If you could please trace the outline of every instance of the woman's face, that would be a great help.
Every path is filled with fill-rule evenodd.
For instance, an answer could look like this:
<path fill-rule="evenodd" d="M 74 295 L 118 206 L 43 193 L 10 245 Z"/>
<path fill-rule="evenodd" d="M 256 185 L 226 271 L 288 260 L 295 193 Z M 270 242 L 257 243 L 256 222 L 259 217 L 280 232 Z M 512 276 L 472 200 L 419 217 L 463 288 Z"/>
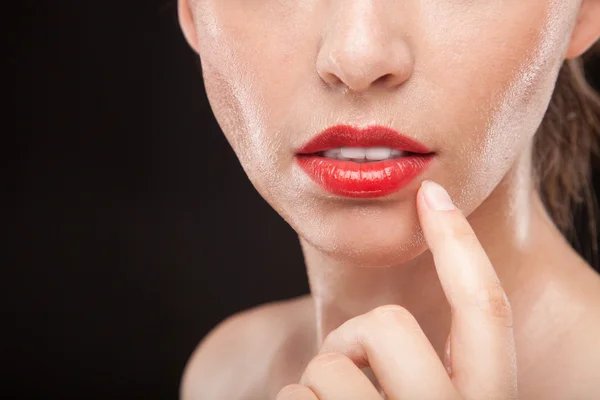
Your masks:
<path fill-rule="evenodd" d="M 206 90 L 214 114 L 254 187 L 306 242 L 338 259 L 365 265 L 390 265 L 410 260 L 426 249 L 416 215 L 415 196 L 422 179 L 433 179 L 445 187 L 466 215 L 480 206 L 526 150 L 546 111 L 579 9 L 580 0 L 402 0 L 191 0 L 189 6 L 193 15 Z M 402 189 L 384 197 L 354 198 L 330 193 L 312 180 L 297 163 L 297 151 L 325 128 L 339 124 L 355 125 L 358 129 L 377 124 L 392 128 L 425 145 L 435 154 L 425 170 Z"/>

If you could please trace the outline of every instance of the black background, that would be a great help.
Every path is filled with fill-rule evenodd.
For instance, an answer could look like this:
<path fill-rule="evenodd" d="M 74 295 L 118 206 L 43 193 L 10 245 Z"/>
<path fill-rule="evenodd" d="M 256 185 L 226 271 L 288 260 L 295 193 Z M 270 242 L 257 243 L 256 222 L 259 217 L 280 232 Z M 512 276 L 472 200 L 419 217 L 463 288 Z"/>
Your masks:
<path fill-rule="evenodd" d="M 20 1 L 1 17 L 9 29 L 4 53 L 10 104 L 7 120 L 15 132 L 3 162 L 15 203 L 6 216 L 8 256 L 1 281 L 3 318 L 1 350 L 3 392 L 13 398 L 51 398 L 112 399 L 121 398 L 176 399 L 182 370 L 194 346 L 214 325 L 230 314 L 264 302 L 296 296 L 309 291 L 296 235 L 253 189 L 213 117 L 204 92 L 198 59 L 184 40 L 177 22 L 175 0 L 132 0 L 113 2 L 60 1 Z M 589 66 L 590 78 L 598 82 L 598 66 Z"/>

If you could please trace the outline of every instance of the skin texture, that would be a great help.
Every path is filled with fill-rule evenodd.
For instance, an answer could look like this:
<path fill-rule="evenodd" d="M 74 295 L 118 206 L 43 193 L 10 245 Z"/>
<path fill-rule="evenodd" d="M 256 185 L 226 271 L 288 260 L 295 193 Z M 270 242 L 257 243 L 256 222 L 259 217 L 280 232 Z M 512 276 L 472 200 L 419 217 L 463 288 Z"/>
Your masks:
<path fill-rule="evenodd" d="M 203 390 L 220 394 L 219 379 L 204 379 L 219 364 L 231 374 L 267 376 L 272 398 L 282 386 L 299 380 L 310 359 L 318 353 L 328 334 L 344 323 L 384 305 L 399 305 L 413 316 L 438 357 L 442 359 L 453 315 L 417 212 L 417 192 L 423 180 L 430 179 L 444 186 L 478 238 L 471 252 L 481 244 L 512 306 L 521 398 L 565 395 L 583 400 L 598 376 L 586 375 L 594 356 L 600 357 L 599 342 L 589 332 L 600 333 L 598 276 L 569 247 L 545 212 L 531 178 L 531 141 L 546 111 L 562 61 L 583 54 L 600 36 L 600 0 L 471 1 L 292 0 L 179 0 L 181 26 L 190 45 L 200 56 L 206 91 L 215 116 L 253 185 L 299 235 L 310 281 L 311 296 L 291 302 L 269 305 L 223 322 L 203 342 L 188 364 L 182 385 L 183 398 L 202 398 Z M 406 188 L 385 198 L 365 200 L 349 199 L 329 195 L 311 181 L 294 162 L 295 151 L 324 128 L 340 123 L 363 127 L 373 124 L 387 125 L 423 143 L 437 154 L 429 168 Z M 276 349 L 261 347 L 257 355 L 243 345 L 228 357 L 222 350 L 239 338 L 243 330 L 249 338 L 279 344 Z M 246 394 L 227 393 L 232 398 L 266 398 L 253 388 L 254 380 L 265 383 L 258 377 L 249 378 Z M 264 359 L 277 366 L 288 364 L 289 371 L 278 376 L 267 367 L 256 367 Z M 459 265 L 462 248 L 458 246 L 447 254 Z M 547 366 L 558 363 L 566 369 Z"/>
<path fill-rule="evenodd" d="M 445 190 L 431 181 L 425 181 L 417 196 L 418 215 L 429 247 L 434 257 L 437 272 L 452 310 L 452 327 L 448 347 L 450 352 L 444 366 L 413 315 L 400 305 L 379 306 L 372 311 L 349 320 L 328 335 L 317 356 L 310 362 L 299 382 L 309 388 L 320 398 L 344 399 L 348 398 L 365 399 L 381 398 L 378 393 L 357 367 L 371 366 L 388 399 L 473 399 L 494 398 L 517 399 L 517 382 L 512 310 L 492 265 L 466 219 L 453 205 Z M 292 399 L 284 392 L 277 399 Z"/>

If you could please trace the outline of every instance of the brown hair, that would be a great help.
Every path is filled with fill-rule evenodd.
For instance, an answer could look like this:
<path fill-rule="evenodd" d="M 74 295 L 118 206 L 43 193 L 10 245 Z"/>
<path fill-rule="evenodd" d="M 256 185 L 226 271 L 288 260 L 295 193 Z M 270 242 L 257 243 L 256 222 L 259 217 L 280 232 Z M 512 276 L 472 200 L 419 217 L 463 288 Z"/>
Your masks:
<path fill-rule="evenodd" d="M 587 59 L 600 53 L 600 42 L 581 57 L 565 61 L 559 72 L 554 92 L 543 120 L 534 138 L 534 146 L 533 161 L 536 184 L 548 212 L 556 225 L 573 246 L 577 250 L 598 270 L 598 205 L 591 178 L 592 167 L 600 157 L 600 96 L 586 80 L 584 67 Z"/>

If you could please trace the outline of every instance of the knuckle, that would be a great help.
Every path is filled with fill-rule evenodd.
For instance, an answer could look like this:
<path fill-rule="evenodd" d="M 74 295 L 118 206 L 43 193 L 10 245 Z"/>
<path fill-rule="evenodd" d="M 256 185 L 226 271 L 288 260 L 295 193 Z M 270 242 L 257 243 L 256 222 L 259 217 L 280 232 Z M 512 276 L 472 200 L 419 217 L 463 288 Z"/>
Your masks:
<path fill-rule="evenodd" d="M 310 389 L 300 384 L 289 384 L 281 389 L 276 396 L 276 400 L 293 400 L 308 399 L 313 398 L 308 396 Z"/>
<path fill-rule="evenodd" d="M 500 284 L 494 284 L 480 290 L 473 296 L 476 306 L 482 311 L 493 318 L 498 320 L 508 327 L 512 327 L 513 320 L 512 309 L 509 299 Z"/>
<path fill-rule="evenodd" d="M 321 351 L 328 349 L 332 349 L 334 352 L 339 350 L 341 346 L 346 346 L 345 343 L 356 341 L 359 343 L 363 340 L 366 328 L 365 324 L 366 320 L 365 315 L 360 315 L 346 321 L 339 326 L 328 333 L 323 341 Z"/>
<path fill-rule="evenodd" d="M 327 352 L 318 355 L 313 358 L 306 367 L 305 374 L 308 378 L 319 374 L 323 371 L 325 371 L 333 369 L 341 363 L 345 363 L 348 359 L 343 355 L 339 353 L 331 352 Z"/>
<path fill-rule="evenodd" d="M 322 348 L 323 349 L 335 348 L 335 345 L 339 342 L 341 338 L 341 334 L 344 329 L 344 324 L 341 325 L 341 326 L 333 330 L 328 333 L 323 341 Z"/>
<path fill-rule="evenodd" d="M 375 320 L 378 323 L 386 325 L 391 324 L 403 327 L 411 327 L 418 326 L 418 323 L 413 315 L 405 308 L 399 305 L 386 305 L 375 308 L 372 312 L 372 316 Z"/>

